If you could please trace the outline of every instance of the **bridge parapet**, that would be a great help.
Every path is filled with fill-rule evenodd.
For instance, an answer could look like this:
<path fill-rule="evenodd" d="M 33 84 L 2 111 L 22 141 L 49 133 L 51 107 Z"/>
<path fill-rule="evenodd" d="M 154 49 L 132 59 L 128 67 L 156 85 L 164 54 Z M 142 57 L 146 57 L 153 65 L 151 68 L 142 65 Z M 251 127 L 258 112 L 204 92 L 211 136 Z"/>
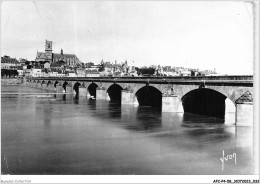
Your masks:
<path fill-rule="evenodd" d="M 220 86 L 218 85 L 227 86 L 242 86 L 253 87 L 253 76 L 210 76 L 206 77 L 119 77 L 121 78 L 115 77 L 50 77 L 46 78 L 42 77 L 33 78 L 31 79 L 40 80 L 50 80 L 69 81 L 90 82 L 94 82 L 102 84 L 109 83 L 116 83 L 118 84 L 125 83 L 132 84 L 130 83 L 141 84 L 170 84 L 175 85 L 173 84 L 184 85 L 199 85 L 203 83 L 206 85 L 211 85 Z"/>
<path fill-rule="evenodd" d="M 140 77 L 27 77 L 30 78 L 41 78 L 56 79 L 58 78 L 62 80 L 66 79 L 77 80 L 85 80 L 87 79 L 92 80 L 96 80 L 98 79 L 103 80 L 108 79 L 116 81 L 120 80 L 139 79 L 161 79 L 170 79 L 181 80 L 200 80 L 198 81 L 205 80 L 253 80 L 253 75 L 221 75 L 219 76 L 177 76 L 173 77 L 161 76 Z"/>

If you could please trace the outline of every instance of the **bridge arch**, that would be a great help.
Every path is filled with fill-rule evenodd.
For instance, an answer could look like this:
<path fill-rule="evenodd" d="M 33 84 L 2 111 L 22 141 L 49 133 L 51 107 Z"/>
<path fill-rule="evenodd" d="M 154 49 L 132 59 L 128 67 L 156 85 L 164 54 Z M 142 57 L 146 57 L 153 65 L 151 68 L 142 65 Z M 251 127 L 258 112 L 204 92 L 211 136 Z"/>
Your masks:
<path fill-rule="evenodd" d="M 51 83 L 50 79 L 47 83 L 47 85 L 48 87 Z"/>
<path fill-rule="evenodd" d="M 79 88 L 81 85 L 82 84 L 77 81 L 73 86 L 73 90 L 77 93 L 75 94 L 79 94 Z"/>
<path fill-rule="evenodd" d="M 145 85 L 147 86 L 142 87 L 137 91 L 135 95 L 140 106 L 150 106 L 157 107 L 161 108 L 162 106 L 162 92 L 158 89 L 155 87 L 149 85 Z"/>
<path fill-rule="evenodd" d="M 69 82 L 65 81 L 62 86 L 66 93 L 66 86 L 69 84 L 67 83 Z"/>
<path fill-rule="evenodd" d="M 121 101 L 121 91 L 124 89 L 118 84 L 112 84 L 107 90 L 107 92 L 111 100 L 120 101 Z"/>
<path fill-rule="evenodd" d="M 236 102 L 235 104 L 236 100 L 242 96 L 242 95 L 248 91 L 252 94 L 253 94 L 253 88 L 243 87 L 225 86 L 205 85 L 205 89 L 211 89 L 216 91 L 224 95 L 232 101 L 235 106 Z M 175 93 L 176 91 L 176 95 L 178 95 L 180 99 L 184 96 L 190 91 L 198 89 L 200 87 L 197 85 L 173 85 L 173 89 Z"/>
<path fill-rule="evenodd" d="M 54 83 L 54 87 L 56 88 L 57 84 L 58 84 L 60 83 L 56 80 Z"/>
<path fill-rule="evenodd" d="M 91 97 L 92 95 L 95 99 L 96 97 L 96 89 L 98 86 L 96 83 L 92 82 L 88 87 L 87 89 Z"/>
<path fill-rule="evenodd" d="M 195 89 L 190 91 L 187 93 L 181 98 L 184 111 L 185 112 L 200 114 L 216 117 L 221 119 L 225 119 L 225 112 L 226 106 L 225 101 L 227 97 L 223 94 L 215 90 L 208 88 L 198 88 L 200 89 Z"/>

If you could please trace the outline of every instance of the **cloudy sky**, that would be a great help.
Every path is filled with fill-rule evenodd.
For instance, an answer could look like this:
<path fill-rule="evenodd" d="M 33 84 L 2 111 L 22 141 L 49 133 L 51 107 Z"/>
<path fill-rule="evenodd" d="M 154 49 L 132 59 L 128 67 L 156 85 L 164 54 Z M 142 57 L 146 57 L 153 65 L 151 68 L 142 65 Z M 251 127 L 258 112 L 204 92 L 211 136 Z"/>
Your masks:
<path fill-rule="evenodd" d="M 65 53 L 71 54 L 75 53 L 82 62 L 89 62 L 100 63 L 101 60 L 114 62 L 133 61 L 136 66 L 166 65 L 205 69 L 212 69 L 216 68 L 217 72 L 224 74 L 253 74 L 253 25 L 252 4 L 244 2 L 218 1 L 121 1 L 2 1 L 1 6 L 1 56 L 6 55 L 19 58 L 35 59 L 37 50 L 44 51 L 45 39 L 53 41 L 53 52 L 60 52 L 61 47 Z"/>

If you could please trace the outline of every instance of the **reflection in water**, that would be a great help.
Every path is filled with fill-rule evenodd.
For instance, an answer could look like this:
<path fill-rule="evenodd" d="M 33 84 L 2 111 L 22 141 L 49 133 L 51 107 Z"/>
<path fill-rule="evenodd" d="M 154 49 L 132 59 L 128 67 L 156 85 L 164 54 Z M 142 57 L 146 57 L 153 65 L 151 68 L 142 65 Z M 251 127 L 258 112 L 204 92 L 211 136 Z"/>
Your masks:
<path fill-rule="evenodd" d="M 51 133 L 52 129 L 50 128 L 52 128 L 52 124 L 50 123 L 52 123 L 53 115 L 52 116 L 53 109 L 52 105 L 47 101 L 46 100 L 44 104 L 43 102 L 43 116 L 42 118 L 44 122 L 44 137 L 43 135 L 42 139 L 45 145 L 46 144 L 51 144 L 54 140 L 50 137 L 52 137 L 52 131 Z M 38 118 L 41 117 L 42 114 L 40 112 L 38 117 L 37 115 Z M 37 119 L 36 120 L 37 122 Z"/>
<path fill-rule="evenodd" d="M 62 97 L 63 100 L 66 101 L 66 94 L 63 94 Z"/>
<path fill-rule="evenodd" d="M 94 100 L 83 97 L 78 97 L 71 94 L 56 94 L 49 98 L 38 98 L 34 95 L 18 95 L 20 98 L 7 98 L 11 95 L 2 95 L 1 101 L 2 107 L 1 127 L 2 149 L 2 162 L 1 167 L 3 174 L 86 174 L 139 174 L 160 174 L 189 174 L 220 174 L 253 174 L 252 127 L 237 127 L 226 123 L 219 123 L 217 118 L 187 113 L 172 113 L 164 112 L 152 107 L 127 105 L 105 100 Z M 222 171 L 221 163 L 219 159 L 224 149 L 226 154 L 236 153 L 238 158 L 236 166 L 231 162 L 225 163 L 225 172 Z M 1 90 L 32 93 L 43 92 L 39 89 L 29 88 L 17 88 L 13 87 L 7 87 Z M 9 161 L 8 169 L 3 161 L 5 156 Z"/>
<path fill-rule="evenodd" d="M 79 94 L 77 92 L 74 97 L 74 102 L 75 104 L 79 104 Z"/>
<path fill-rule="evenodd" d="M 184 127 L 186 125 L 190 126 L 190 123 L 192 127 L 193 125 L 192 126 L 193 123 L 198 124 L 221 124 L 225 123 L 223 119 L 218 119 L 220 118 L 213 117 L 197 114 L 185 112 L 184 114 L 183 112 L 183 123 Z"/>
<path fill-rule="evenodd" d="M 155 108 L 151 107 L 143 106 L 139 106 L 137 107 L 136 118 L 137 126 L 131 128 L 134 128 L 132 129 L 151 130 L 160 128 L 162 123 L 161 120 L 161 113 L 160 109 Z"/>
<path fill-rule="evenodd" d="M 96 100 L 95 100 L 91 98 L 89 98 L 88 100 L 87 98 L 86 104 L 87 102 L 87 106 L 90 108 L 88 109 L 95 111 L 96 109 Z"/>
<path fill-rule="evenodd" d="M 179 129 L 180 125 L 180 122 L 184 123 L 183 122 L 183 113 L 171 113 L 163 112 L 161 117 L 162 119 L 162 129 L 166 131 L 169 130 L 174 130 Z"/>
<path fill-rule="evenodd" d="M 116 100 L 114 101 L 109 101 L 108 104 L 108 108 L 107 108 L 109 116 L 112 118 L 121 118 L 121 102 Z"/>
<path fill-rule="evenodd" d="M 201 127 L 199 128 L 198 127 L 194 128 L 188 129 L 184 132 L 188 133 L 186 134 L 192 138 L 192 139 L 202 137 L 204 137 L 202 138 L 208 141 L 209 140 L 208 137 L 212 139 L 214 139 L 218 141 L 222 141 L 221 138 L 225 138 L 225 140 L 230 139 L 231 135 L 230 132 L 226 132 L 224 128 L 222 127 Z"/>
<path fill-rule="evenodd" d="M 45 112 L 43 114 L 44 124 L 47 129 L 50 129 L 50 126 L 52 118 L 52 106 L 50 104 L 46 104 L 44 107 L 43 111 Z"/>

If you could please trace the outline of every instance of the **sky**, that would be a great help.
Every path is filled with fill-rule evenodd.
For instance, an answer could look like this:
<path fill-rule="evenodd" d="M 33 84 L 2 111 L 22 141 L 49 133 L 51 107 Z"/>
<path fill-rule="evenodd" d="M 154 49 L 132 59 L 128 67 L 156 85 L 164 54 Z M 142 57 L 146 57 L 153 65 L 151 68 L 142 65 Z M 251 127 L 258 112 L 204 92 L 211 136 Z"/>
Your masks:
<path fill-rule="evenodd" d="M 152 65 L 171 66 L 214 70 L 221 74 L 240 75 L 253 74 L 253 4 L 241 1 L 55 1 L 2 1 L 1 6 L 1 56 L 6 55 L 18 58 L 35 59 L 37 50 L 44 52 L 45 39 L 53 41 L 53 52 L 59 53 L 62 47 L 64 54 L 75 54 L 83 62 L 92 62 L 98 65 L 102 60 L 113 62 L 127 62 L 136 66 L 148 66 Z"/>

